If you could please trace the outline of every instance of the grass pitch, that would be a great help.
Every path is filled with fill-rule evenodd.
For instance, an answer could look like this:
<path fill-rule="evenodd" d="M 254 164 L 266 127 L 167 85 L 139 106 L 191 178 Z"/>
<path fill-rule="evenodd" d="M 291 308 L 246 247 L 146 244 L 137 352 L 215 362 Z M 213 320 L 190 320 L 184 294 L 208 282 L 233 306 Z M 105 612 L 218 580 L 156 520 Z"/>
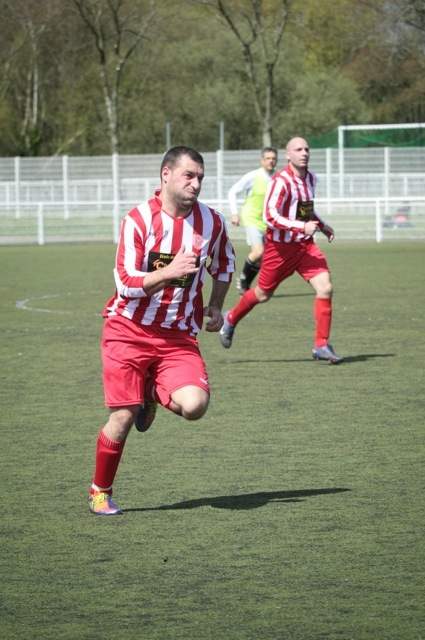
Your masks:
<path fill-rule="evenodd" d="M 353 244 L 325 245 L 336 289 L 332 343 L 347 361 L 337 367 L 311 361 L 313 295 L 297 275 L 288 281 L 268 304 L 257 306 L 238 328 L 231 351 L 223 351 L 215 334 L 203 334 L 200 339 L 212 386 L 212 401 L 206 418 L 190 424 L 161 409 L 148 434 L 130 433 L 115 485 L 115 497 L 126 513 L 121 517 L 101 519 L 88 513 L 86 495 L 92 472 L 96 434 L 105 420 L 99 358 L 100 310 L 112 290 L 113 245 L 91 245 L 0 248 L 2 452 L 1 635 L 8 640 L 317 640 L 418 640 L 424 638 L 423 454 L 424 382 L 424 243 Z M 247 250 L 242 243 L 236 246 L 241 263 Z M 238 298 L 233 286 L 227 305 Z"/>

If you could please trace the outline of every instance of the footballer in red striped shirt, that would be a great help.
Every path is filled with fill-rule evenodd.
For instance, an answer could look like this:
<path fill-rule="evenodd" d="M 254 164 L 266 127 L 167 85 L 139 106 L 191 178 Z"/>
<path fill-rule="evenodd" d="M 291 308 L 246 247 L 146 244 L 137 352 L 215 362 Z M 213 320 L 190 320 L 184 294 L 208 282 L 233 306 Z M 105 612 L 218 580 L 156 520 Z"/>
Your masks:
<path fill-rule="evenodd" d="M 169 150 L 163 158 L 160 171 L 161 186 L 152 198 L 131 210 L 122 221 L 114 269 L 116 291 L 105 306 L 103 314 L 105 319 L 101 344 L 105 401 L 110 410 L 109 419 L 98 435 L 95 468 L 89 495 L 89 507 L 92 513 L 105 516 L 121 514 L 121 510 L 112 499 L 112 487 L 128 433 L 133 424 L 143 433 L 150 427 L 155 416 L 157 403 L 188 420 L 196 420 L 206 414 L 210 393 L 207 371 L 196 337 L 206 319 L 205 330 L 212 332 L 219 331 L 223 323 L 222 309 L 235 267 L 234 249 L 229 239 L 223 215 L 198 200 L 204 174 L 204 160 L 197 150 L 181 146 Z M 204 306 L 202 290 L 207 274 L 213 279 L 208 304 Z"/>
<path fill-rule="evenodd" d="M 114 272 L 117 293 L 107 302 L 103 316 L 121 315 L 143 326 L 174 328 L 196 335 L 201 330 L 203 319 L 203 305 L 202 290 L 207 272 L 216 282 L 229 283 L 234 269 L 234 251 L 228 237 L 224 220 L 221 214 L 201 202 L 195 202 L 186 216 L 173 217 L 163 209 L 160 193 L 156 192 L 154 197 L 130 211 L 122 222 Z M 167 281 L 163 287 L 153 294 L 144 287 L 146 277 L 154 271 L 158 271 L 170 264 L 179 251 L 190 253 L 195 257 L 196 271 Z"/>
<path fill-rule="evenodd" d="M 334 230 L 325 223 L 315 210 L 314 201 L 316 177 L 308 168 L 310 149 L 308 143 L 304 138 L 294 137 L 287 142 L 286 150 L 288 165 L 281 170 L 276 172 L 269 183 L 264 202 L 263 217 L 267 227 L 264 251 L 256 287 L 246 290 L 238 303 L 227 313 L 224 324 L 220 332 L 220 340 L 223 347 L 228 349 L 232 346 L 236 325 L 259 303 L 267 302 L 281 283 L 296 272 L 312 286 L 315 293 L 314 310 L 315 329 L 312 355 L 315 360 L 324 360 L 335 364 L 341 362 L 342 358 L 335 353 L 329 342 L 332 313 L 332 300 L 333 288 L 326 256 L 316 244 L 313 238 L 317 231 L 323 232 L 330 243 L 334 238 Z"/>

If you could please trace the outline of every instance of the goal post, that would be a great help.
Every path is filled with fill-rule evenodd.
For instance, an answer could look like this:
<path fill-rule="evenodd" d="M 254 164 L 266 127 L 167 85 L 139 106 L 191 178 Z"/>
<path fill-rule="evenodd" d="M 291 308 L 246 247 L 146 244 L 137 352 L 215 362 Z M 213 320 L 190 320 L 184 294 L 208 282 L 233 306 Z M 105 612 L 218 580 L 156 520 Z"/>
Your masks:
<path fill-rule="evenodd" d="M 339 178 L 339 193 L 341 198 L 344 193 L 344 175 L 345 171 L 344 162 L 344 152 L 346 139 L 345 132 L 355 131 L 362 132 L 371 131 L 392 131 L 410 130 L 415 129 L 420 130 L 425 129 L 425 123 L 406 123 L 402 124 L 379 124 L 357 125 L 342 125 L 338 126 L 338 156 Z M 389 167 L 389 159 L 388 152 L 385 153 L 385 173 L 388 181 Z M 392 145 L 387 138 L 384 145 L 386 149 Z M 425 137 L 422 143 L 425 144 Z"/>

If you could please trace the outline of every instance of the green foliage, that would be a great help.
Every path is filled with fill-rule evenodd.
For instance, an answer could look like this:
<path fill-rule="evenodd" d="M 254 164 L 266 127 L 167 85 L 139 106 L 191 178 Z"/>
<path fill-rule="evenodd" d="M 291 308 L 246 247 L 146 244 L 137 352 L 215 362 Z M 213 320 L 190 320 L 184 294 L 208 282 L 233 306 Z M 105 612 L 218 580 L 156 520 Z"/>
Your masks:
<path fill-rule="evenodd" d="M 125 81 L 125 98 L 122 136 L 125 148 L 135 152 L 152 150 L 152 142 L 154 136 L 155 151 L 162 151 L 165 143 L 165 123 L 170 121 L 172 144 L 185 143 L 207 150 L 217 150 L 219 141 L 218 126 L 220 121 L 224 121 L 226 126 L 226 147 L 237 148 L 239 142 L 244 146 L 258 146 L 258 132 L 248 87 L 244 82 L 237 59 L 237 49 L 230 35 L 221 29 L 217 21 L 200 21 L 198 14 L 186 13 L 185 20 L 187 35 L 182 40 L 179 23 L 168 22 L 158 42 L 148 44 L 144 54 L 154 61 L 149 67 L 143 64 L 132 68 Z M 137 93 L 149 93 L 150 101 L 138 100 Z M 139 130 L 139 137 L 133 134 Z"/>
<path fill-rule="evenodd" d="M 377 122 L 423 122 L 425 118 L 425 107 L 423 99 L 425 88 L 424 72 L 425 66 L 425 59 L 417 54 L 418 50 L 404 49 L 395 53 L 388 47 L 379 46 L 372 51 L 364 51 L 352 67 L 352 75 L 355 80 L 362 77 L 364 84 L 361 92 L 365 100 L 373 104 Z"/>
<path fill-rule="evenodd" d="M 77 155 L 106 155 L 110 153 L 110 143 L 107 131 L 107 125 L 103 99 L 99 89 L 99 73 L 93 64 L 87 60 L 83 65 L 83 73 L 74 77 L 70 78 L 69 82 L 64 82 L 57 96 L 57 101 L 52 108 L 52 126 L 54 130 L 53 137 L 59 146 L 50 152 L 59 153 L 65 153 Z"/>
<path fill-rule="evenodd" d="M 303 640 L 416 640 L 423 636 L 423 453 L 424 271 L 422 243 L 326 245 L 336 288 L 333 341 L 348 360 L 336 368 L 310 360 L 312 295 L 306 285 L 294 275 L 268 304 L 259 306 L 239 325 L 231 351 L 223 351 L 215 334 L 201 334 L 201 344 L 213 388 L 209 413 L 198 423 L 187 423 L 162 409 L 148 434 L 130 433 L 116 482 L 115 497 L 125 511 L 124 516 L 105 520 L 89 515 L 86 496 L 93 466 L 96 435 L 106 416 L 101 389 L 99 348 L 100 310 L 112 290 L 113 245 L 6 247 L 0 253 L 1 356 L 0 395 L 2 402 L 2 575 L 2 635 L 9 640 L 140 640 L 218 640 L 278 639 Z M 236 244 L 240 265 L 246 253 L 246 244 Z M 26 300 L 26 310 L 16 308 L 16 300 Z M 233 286 L 227 303 L 239 298 Z"/>
<path fill-rule="evenodd" d="M 277 129 L 279 140 L 289 139 L 291 132 L 299 132 L 299 135 L 313 136 L 333 129 L 346 120 L 351 123 L 363 122 L 368 120 L 368 111 L 365 104 L 359 95 L 358 89 L 352 81 L 329 69 L 318 72 L 302 74 L 291 96 L 290 105 L 287 111 L 282 112 L 282 117 Z"/>
<path fill-rule="evenodd" d="M 0 102 L 0 132 L 2 132 L 2 143 L 1 141 L 2 154 L 7 156 L 15 154 L 17 147 L 17 133 L 15 129 L 16 123 L 13 110 L 11 105 L 3 101 L 4 102 Z"/>
<path fill-rule="evenodd" d="M 324 69 L 343 69 L 356 57 L 357 53 L 377 30 L 377 10 L 382 0 L 374 0 L 375 11 L 369 8 L 366 4 L 352 0 L 339 0 L 337 4 L 332 0 L 323 0 L 319 3 L 315 0 L 303 0 L 297 4 L 300 15 L 300 27 L 302 24 L 302 41 L 306 50 L 306 66 L 318 71 Z"/>
<path fill-rule="evenodd" d="M 290 10 L 274 78 L 272 124 L 276 144 L 296 130 L 319 137 L 341 123 L 423 121 L 425 117 L 423 96 L 425 59 L 420 4 L 406 0 L 401 3 L 377 2 L 294 0 L 288 3 Z M 165 123 L 171 122 L 172 140 L 192 144 L 204 151 L 218 148 L 218 122 L 224 121 L 227 148 L 251 148 L 261 146 L 262 131 L 241 46 L 226 22 L 212 9 L 216 2 L 165 1 L 154 4 L 155 16 L 147 34 L 128 60 L 120 77 L 118 106 L 121 153 L 145 153 L 162 151 L 165 143 Z M 97 51 L 72 1 L 42 0 L 17 0 L 5 3 L 0 26 L 0 155 L 109 154 L 111 143 Z M 271 41 L 276 34 L 277 16 L 283 2 L 259 2 L 264 41 L 259 36 L 253 45 L 253 63 L 263 101 L 267 69 L 265 62 L 271 59 Z M 120 4 L 120 15 L 128 19 L 121 46 L 130 43 L 150 5 L 148 0 L 127 0 Z M 249 32 L 247 16 L 252 9 L 251 2 L 225 3 L 246 38 Z M 112 44 L 112 23 L 106 12 L 102 17 L 107 43 Z M 89 1 L 89 5 L 105 9 L 108 4 Z M 115 59 L 112 55 L 105 68 L 109 74 Z"/>

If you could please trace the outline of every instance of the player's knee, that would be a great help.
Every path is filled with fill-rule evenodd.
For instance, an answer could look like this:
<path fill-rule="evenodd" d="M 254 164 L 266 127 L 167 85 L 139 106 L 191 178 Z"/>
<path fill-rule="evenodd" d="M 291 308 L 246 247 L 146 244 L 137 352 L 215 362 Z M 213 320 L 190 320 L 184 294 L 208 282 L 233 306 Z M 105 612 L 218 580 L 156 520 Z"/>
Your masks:
<path fill-rule="evenodd" d="M 203 417 L 208 407 L 208 403 L 204 404 L 200 404 L 189 406 L 182 407 L 182 415 L 185 419 L 193 421 L 197 420 Z"/>
<path fill-rule="evenodd" d="M 333 289 L 332 283 L 329 281 L 323 283 L 318 287 L 317 294 L 320 297 L 324 298 L 328 298 L 332 297 Z"/>
<path fill-rule="evenodd" d="M 198 420 L 204 415 L 208 407 L 209 401 L 209 396 L 208 392 L 198 387 L 192 385 L 178 390 L 172 395 L 172 399 L 180 409 L 180 412 L 183 417 L 188 420 Z"/>
<path fill-rule="evenodd" d="M 255 289 L 255 294 L 257 299 L 259 303 L 263 303 L 268 301 L 271 298 L 272 294 L 261 289 L 258 285 Z"/>
<path fill-rule="evenodd" d="M 322 272 L 310 280 L 311 285 L 315 291 L 317 297 L 322 298 L 332 298 L 333 289 L 332 282 L 330 277 L 329 272 Z"/>
<path fill-rule="evenodd" d="M 258 268 L 260 265 L 263 254 L 263 247 L 256 246 L 252 251 L 249 256 L 252 263 L 253 262 Z"/>
<path fill-rule="evenodd" d="M 139 407 L 137 404 L 137 406 L 121 407 L 111 409 L 111 412 L 108 420 L 104 428 L 105 435 L 114 440 L 123 440 L 127 435 L 129 430 L 133 423 Z"/>

